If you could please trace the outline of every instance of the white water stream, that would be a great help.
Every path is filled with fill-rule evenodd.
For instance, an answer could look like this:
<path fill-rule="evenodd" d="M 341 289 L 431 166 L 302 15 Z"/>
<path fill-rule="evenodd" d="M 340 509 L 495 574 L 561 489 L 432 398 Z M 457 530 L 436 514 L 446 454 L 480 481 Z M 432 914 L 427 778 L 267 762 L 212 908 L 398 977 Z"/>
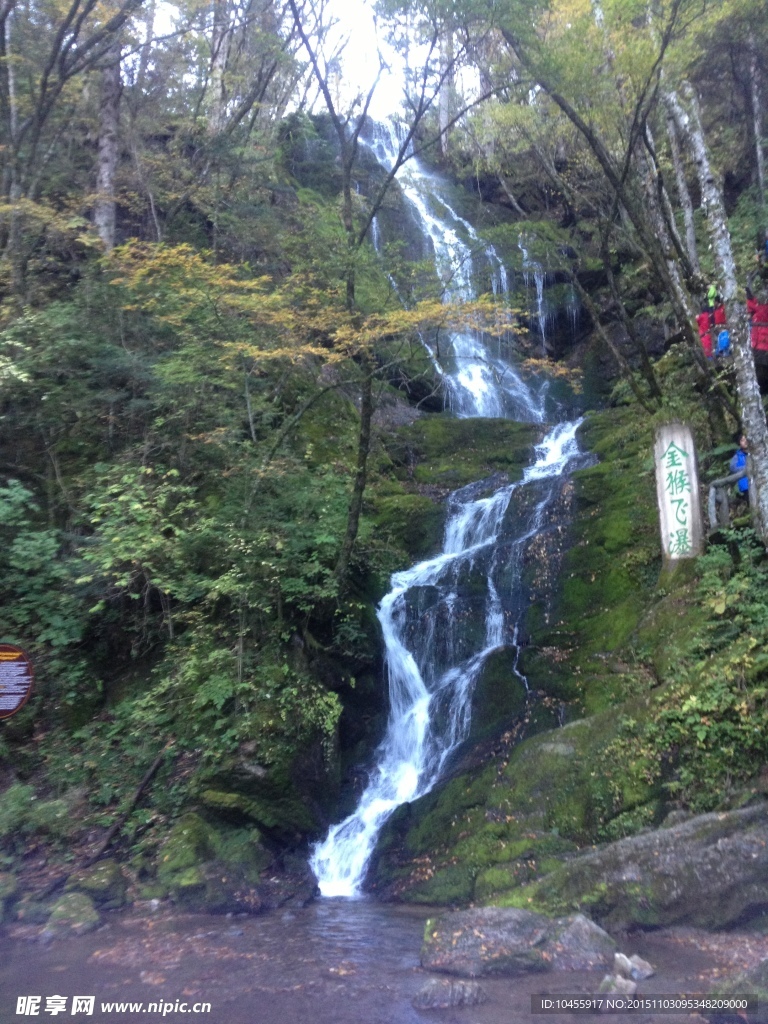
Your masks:
<path fill-rule="evenodd" d="M 503 646 L 516 648 L 521 607 L 512 615 L 504 589 L 518 584 L 524 549 L 545 523 L 547 508 L 559 492 L 558 483 L 580 454 L 575 436 L 580 422 L 556 424 L 537 447 L 537 459 L 518 484 L 506 484 L 488 496 L 481 483 L 460 489 L 450 498 L 442 553 L 395 575 L 378 611 L 385 646 L 391 708 L 385 736 L 377 751 L 376 762 L 356 810 L 315 847 L 310 863 L 324 896 L 358 896 L 381 828 L 396 808 L 429 792 L 441 776 L 452 753 L 468 736 L 473 688 L 490 653 Z M 460 417 L 499 417 L 542 423 L 545 417 L 545 387 L 528 384 L 505 358 L 501 346 L 476 331 L 453 333 L 448 357 L 440 366 L 453 412 Z M 507 274 L 494 248 L 480 241 L 472 226 L 458 216 L 441 194 L 443 183 L 412 158 L 396 176 L 426 239 L 431 240 L 438 271 L 445 285 L 445 301 L 458 302 L 474 299 L 473 260 L 485 259 L 496 294 L 507 293 Z M 534 499 L 510 536 L 505 519 L 514 491 L 535 486 Z M 395 133 L 380 127 L 372 147 L 382 165 L 391 167 L 397 143 Z M 468 577 L 482 582 L 479 599 L 477 585 L 467 586 Z"/>

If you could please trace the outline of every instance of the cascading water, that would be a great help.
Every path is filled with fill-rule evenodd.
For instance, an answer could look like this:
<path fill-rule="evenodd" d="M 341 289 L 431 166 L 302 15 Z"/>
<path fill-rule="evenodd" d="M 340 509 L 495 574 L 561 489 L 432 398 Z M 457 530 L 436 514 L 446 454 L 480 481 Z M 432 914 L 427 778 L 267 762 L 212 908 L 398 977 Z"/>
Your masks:
<path fill-rule="evenodd" d="M 392 576 L 390 589 L 377 611 L 385 645 L 390 698 L 390 713 L 385 736 L 377 752 L 377 761 L 355 812 L 334 827 L 314 851 L 310 862 L 324 896 L 357 896 L 381 828 L 396 808 L 427 793 L 441 776 L 452 754 L 468 735 L 473 689 L 490 653 L 503 646 L 517 647 L 519 624 L 524 610 L 520 584 L 522 562 L 528 544 L 540 531 L 563 478 L 580 454 L 576 440 L 578 421 L 556 425 L 537 447 L 537 458 L 520 483 L 501 486 L 489 495 L 487 480 L 461 489 L 450 497 L 442 553 Z M 440 363 L 454 412 L 461 417 L 500 417 L 543 423 L 545 390 L 528 385 L 499 352 L 491 354 L 481 333 L 469 331 L 452 334 L 450 358 Z M 471 268 L 476 252 L 486 260 L 500 293 L 506 293 L 507 281 L 503 265 L 492 247 L 482 244 L 470 224 L 462 220 L 440 195 L 441 182 L 412 158 L 397 178 L 435 252 L 438 269 L 446 285 L 446 302 L 474 298 Z M 383 165 L 393 165 L 396 139 L 381 132 L 372 145 Z M 533 494 L 517 513 L 514 537 L 505 525 L 512 495 L 522 489 Z M 483 581 L 481 586 L 464 584 L 468 574 Z M 468 236 L 476 251 L 461 239 Z"/>
<path fill-rule="evenodd" d="M 545 274 L 541 264 L 530 258 L 527 248 L 521 235 L 518 243 L 523 257 L 523 271 L 526 284 L 532 275 L 534 283 L 536 300 L 536 318 L 545 356 L 546 354 L 546 339 L 549 315 L 547 311 L 544 296 Z"/>
<path fill-rule="evenodd" d="M 476 298 L 473 267 L 481 259 L 489 270 L 493 292 L 498 295 L 506 295 L 508 291 L 507 271 L 494 248 L 480 239 L 472 225 L 457 214 L 442 195 L 446 183 L 430 172 L 413 155 L 398 172 L 397 180 L 423 234 L 427 250 L 434 254 L 437 272 L 443 283 L 445 303 L 469 302 Z M 537 390 L 526 384 L 501 351 L 491 351 L 488 341 L 480 332 L 468 329 L 451 334 L 449 351 L 438 361 L 447 392 L 448 405 L 456 415 L 543 421 L 546 386 L 542 385 Z M 370 146 L 379 163 L 391 170 L 400 149 L 396 126 L 376 124 Z"/>

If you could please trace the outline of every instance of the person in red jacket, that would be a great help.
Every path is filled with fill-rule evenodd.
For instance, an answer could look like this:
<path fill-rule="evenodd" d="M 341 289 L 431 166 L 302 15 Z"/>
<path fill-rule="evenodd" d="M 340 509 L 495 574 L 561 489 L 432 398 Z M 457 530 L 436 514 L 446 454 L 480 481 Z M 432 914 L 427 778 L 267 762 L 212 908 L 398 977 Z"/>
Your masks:
<path fill-rule="evenodd" d="M 768 291 L 762 289 L 755 296 L 747 287 L 747 309 L 751 319 L 751 347 L 757 351 L 768 352 Z"/>
<path fill-rule="evenodd" d="M 710 359 L 713 355 L 713 346 L 711 333 L 713 316 L 709 308 L 708 304 L 704 301 L 701 312 L 696 317 L 700 340 L 706 358 Z"/>

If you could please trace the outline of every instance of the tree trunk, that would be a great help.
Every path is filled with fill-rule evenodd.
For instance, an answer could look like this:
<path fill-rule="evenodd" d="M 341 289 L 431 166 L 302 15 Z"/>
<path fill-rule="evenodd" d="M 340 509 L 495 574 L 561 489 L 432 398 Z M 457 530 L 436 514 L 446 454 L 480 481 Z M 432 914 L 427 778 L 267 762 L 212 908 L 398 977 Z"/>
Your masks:
<path fill-rule="evenodd" d="M 627 312 L 623 302 L 614 276 L 608 244 L 608 239 L 604 234 L 603 243 L 601 247 L 601 257 L 613 298 L 623 324 L 634 349 L 640 359 L 640 370 L 648 385 L 651 397 L 660 404 L 663 398 L 661 389 L 645 345 L 635 329 L 634 322 Z"/>
<path fill-rule="evenodd" d="M 697 276 L 701 278 L 701 268 L 698 255 L 695 227 L 693 205 L 687 183 L 678 139 L 678 135 L 673 114 L 668 109 L 667 118 L 667 130 L 673 167 L 676 181 L 678 197 L 684 216 L 686 248 L 693 271 Z"/>
<path fill-rule="evenodd" d="M 218 134 L 223 128 L 226 121 L 226 91 L 225 74 L 228 63 L 232 36 L 229 14 L 229 6 L 227 0 L 214 0 L 213 29 L 211 47 L 210 94 L 209 130 L 213 134 Z"/>
<path fill-rule="evenodd" d="M 111 251 L 115 243 L 116 210 L 114 182 L 118 159 L 119 102 L 122 90 L 120 72 L 121 44 L 117 39 L 108 53 L 109 63 L 102 72 L 102 82 L 99 112 L 98 155 L 96 191 L 97 196 L 93 211 L 93 222 L 106 251 Z"/>
<path fill-rule="evenodd" d="M 360 423 L 358 435 L 357 465 L 353 490 L 348 511 L 346 531 L 335 570 L 336 577 L 343 584 L 346 579 L 350 560 L 357 536 L 367 480 L 367 463 L 370 450 L 373 409 L 373 375 L 374 369 L 369 353 L 364 353 L 361 359 L 361 367 L 363 374 L 361 393 Z"/>
<path fill-rule="evenodd" d="M 641 187 L 645 198 L 645 217 L 656 240 L 659 252 L 663 259 L 666 272 L 666 280 L 672 292 L 673 303 L 682 312 L 687 323 L 693 324 L 697 313 L 692 304 L 691 298 L 686 288 L 674 251 L 674 247 L 659 202 L 654 181 L 654 176 L 645 153 L 638 146 L 637 163 Z M 694 351 L 699 354 L 698 338 L 691 332 L 686 339 L 694 341 Z M 633 217 L 633 224 L 637 229 L 637 222 Z"/>
<path fill-rule="evenodd" d="M 749 45 L 749 59 L 748 64 L 749 70 L 750 102 L 756 158 L 756 166 L 759 201 L 764 214 L 766 210 L 766 197 L 765 164 L 763 149 L 759 84 L 758 55 L 754 37 L 750 34 Z M 767 226 L 763 225 L 764 231 Z"/>
<path fill-rule="evenodd" d="M 677 126 L 689 139 L 697 169 L 715 263 L 720 278 L 734 358 L 737 396 L 742 427 L 749 441 L 751 458 L 750 497 L 755 528 L 764 544 L 768 544 L 768 432 L 751 349 L 749 323 L 745 304 L 739 300 L 736 269 L 721 188 L 711 165 L 702 126 L 696 94 L 687 82 L 683 87 L 688 111 L 675 95 L 671 94 L 672 106 Z"/>
<path fill-rule="evenodd" d="M 669 296 L 683 334 L 695 353 L 697 338 L 690 299 L 682 285 L 678 267 L 671 274 L 669 261 L 662 245 L 649 223 L 646 207 L 628 185 L 626 175 L 592 123 L 587 123 L 572 104 L 530 62 L 518 38 L 506 28 L 501 28 L 503 36 L 524 67 L 532 73 L 535 80 L 579 132 L 587 143 L 636 231 L 639 239 Z M 703 355 L 697 363 L 705 376 L 710 377 Z M 639 126 L 635 137 L 629 139 L 628 145 L 635 149 L 639 136 Z M 637 110 L 633 125 L 642 120 Z M 625 166 L 630 153 L 626 153 Z"/>
<path fill-rule="evenodd" d="M 695 273 L 686 249 L 679 234 L 672 206 L 663 178 L 650 129 L 646 123 L 643 135 L 644 144 L 651 161 L 647 166 L 647 175 L 657 203 L 659 213 L 665 225 L 667 239 L 677 254 L 688 291 L 695 292 L 700 291 L 702 284 Z"/>
<path fill-rule="evenodd" d="M 447 157 L 448 147 L 448 130 L 450 122 L 453 103 L 453 87 L 454 83 L 453 68 L 454 64 L 453 45 L 453 37 L 451 31 L 445 31 L 440 37 L 440 80 L 438 102 L 438 117 L 440 137 L 440 147 L 443 158 Z"/>

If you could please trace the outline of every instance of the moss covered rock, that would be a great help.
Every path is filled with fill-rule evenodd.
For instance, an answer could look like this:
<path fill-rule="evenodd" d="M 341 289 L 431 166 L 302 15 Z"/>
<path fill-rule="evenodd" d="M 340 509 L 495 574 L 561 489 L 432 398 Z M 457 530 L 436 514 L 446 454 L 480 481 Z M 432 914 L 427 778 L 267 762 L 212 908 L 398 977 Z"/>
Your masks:
<path fill-rule="evenodd" d="M 267 798 L 256 795 L 217 789 L 206 789 L 201 792 L 200 799 L 203 805 L 227 820 L 237 823 L 252 822 L 264 828 L 285 832 L 311 830 L 315 824 L 304 805 L 297 799 L 292 799 L 290 793 L 281 798 Z"/>
<path fill-rule="evenodd" d="M 541 435 L 541 429 L 534 425 L 494 419 L 454 419 L 446 415 L 425 417 L 398 431 L 387 443 L 388 450 L 401 479 L 452 490 L 484 478 L 495 472 L 504 471 L 512 480 L 518 479 L 532 458 L 534 445 Z"/>
<path fill-rule="evenodd" d="M 194 869 L 215 856 L 215 833 L 199 815 L 189 812 L 175 823 L 160 851 L 158 862 L 158 875 L 161 880 L 168 880 L 189 869 Z"/>
<path fill-rule="evenodd" d="M 686 924 L 706 928 L 725 928 L 761 915 L 768 902 L 768 802 L 737 811 L 695 816 L 678 824 L 624 839 L 564 863 L 546 877 L 499 900 L 502 904 L 554 912 L 575 908 L 588 911 L 591 916 L 612 929 Z"/>
<path fill-rule="evenodd" d="M 719 1011 L 703 1012 L 702 1016 L 712 1024 L 768 1024 L 768 959 L 764 959 L 755 966 L 743 971 L 736 971 L 730 975 L 717 981 L 709 994 L 713 996 L 743 996 L 748 995 L 756 997 L 756 1004 L 753 1009 L 747 1011 L 735 1008 L 729 1011 Z"/>
<path fill-rule="evenodd" d="M 48 936 L 55 938 L 64 938 L 74 935 L 82 935 L 95 929 L 101 920 L 91 898 L 83 893 L 77 892 L 72 892 L 65 895 L 55 903 L 46 925 L 45 931 Z"/>
<path fill-rule="evenodd" d="M 260 891 L 261 873 L 273 862 L 273 856 L 262 843 L 260 832 L 254 828 L 214 827 L 197 814 L 189 813 L 180 819 L 171 830 L 158 856 L 158 881 L 177 902 L 188 910 L 214 913 L 243 911 L 256 912 L 263 908 L 264 896 Z"/>
<path fill-rule="evenodd" d="M 69 877 L 65 887 L 66 891 L 82 892 L 89 896 L 97 906 L 103 909 L 116 909 L 122 907 L 126 901 L 127 880 L 123 874 L 118 864 L 113 860 L 106 860 L 74 873 Z"/>
<path fill-rule="evenodd" d="M 528 693 L 524 681 L 517 671 L 517 651 L 513 648 L 500 648 L 489 655 L 475 684 L 469 741 L 473 742 L 498 731 L 500 727 L 511 724 L 515 718 L 526 712 Z"/>

